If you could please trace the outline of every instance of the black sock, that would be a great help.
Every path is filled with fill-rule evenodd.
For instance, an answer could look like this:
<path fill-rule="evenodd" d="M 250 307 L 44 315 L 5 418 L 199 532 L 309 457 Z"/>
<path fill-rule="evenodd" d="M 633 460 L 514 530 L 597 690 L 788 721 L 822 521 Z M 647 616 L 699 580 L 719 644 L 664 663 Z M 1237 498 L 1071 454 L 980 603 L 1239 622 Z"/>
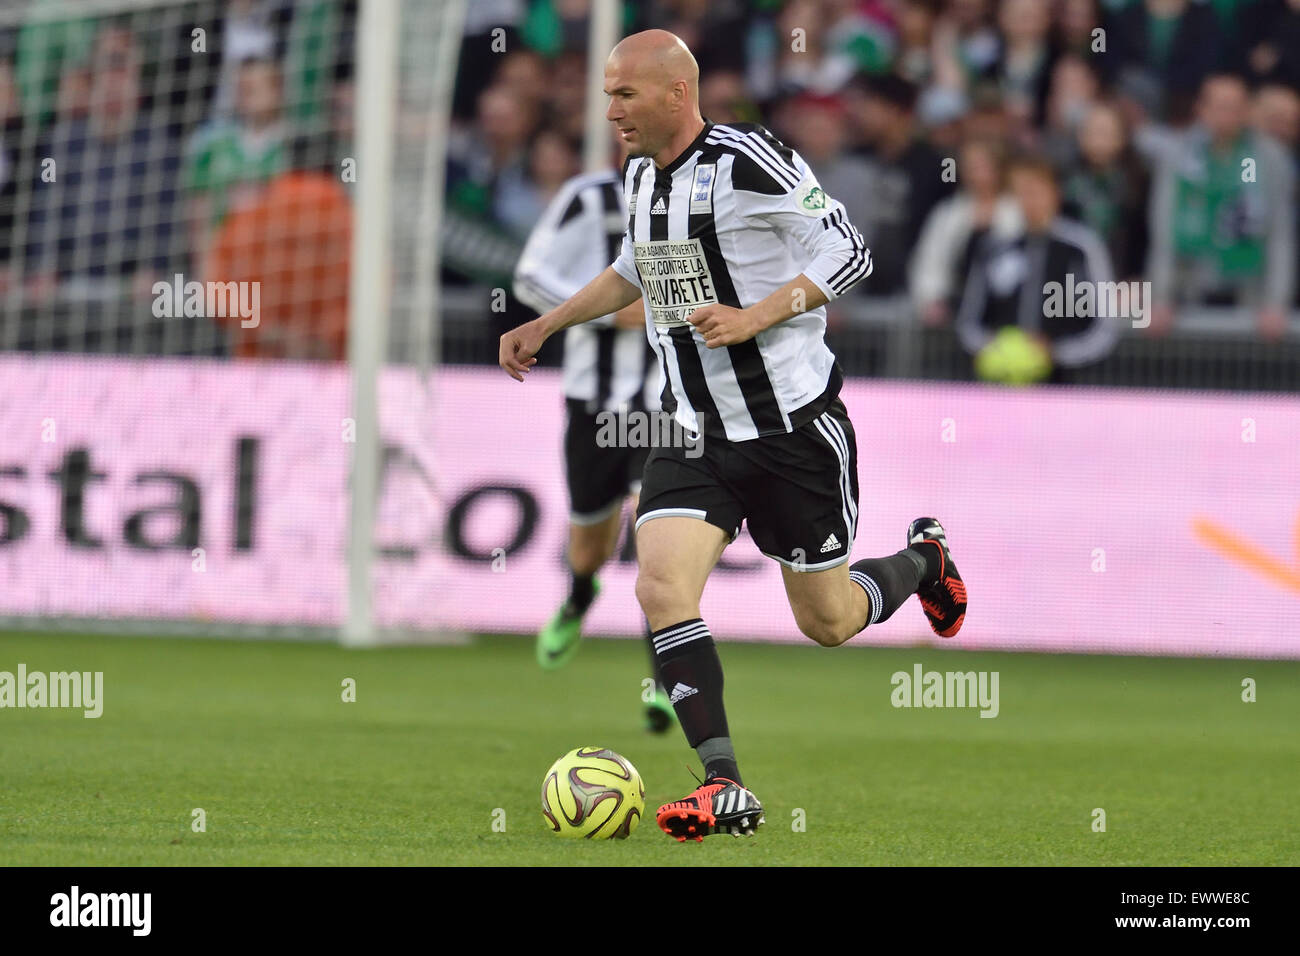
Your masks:
<path fill-rule="evenodd" d="M 924 553 L 909 548 L 888 557 L 865 559 L 853 563 L 850 568 L 850 579 L 867 593 L 870 608 L 870 614 L 865 626 L 885 621 L 916 591 L 928 570 Z"/>
<path fill-rule="evenodd" d="M 571 590 L 568 602 L 570 609 L 576 614 L 581 615 L 586 613 L 594 599 L 594 590 L 593 575 L 580 575 L 571 571 L 572 579 Z"/>
<path fill-rule="evenodd" d="M 658 690 L 664 690 L 664 684 L 660 662 L 655 650 L 654 633 L 650 627 L 648 621 L 644 621 L 646 645 L 648 649 L 650 662 L 650 673 Z"/>
<path fill-rule="evenodd" d="M 721 776 L 742 783 L 731 746 L 723 701 L 723 670 L 712 638 L 703 620 L 695 618 L 655 631 L 652 635 L 664 685 L 673 701 L 675 711 L 690 746 L 697 749 L 707 743 L 700 757 L 705 764 L 706 778 Z"/>
<path fill-rule="evenodd" d="M 942 561 L 939 548 L 936 543 L 916 543 L 909 546 L 908 550 L 914 551 L 922 556 L 926 562 L 926 571 L 922 580 L 922 584 L 930 584 L 936 582 L 940 574 Z"/>

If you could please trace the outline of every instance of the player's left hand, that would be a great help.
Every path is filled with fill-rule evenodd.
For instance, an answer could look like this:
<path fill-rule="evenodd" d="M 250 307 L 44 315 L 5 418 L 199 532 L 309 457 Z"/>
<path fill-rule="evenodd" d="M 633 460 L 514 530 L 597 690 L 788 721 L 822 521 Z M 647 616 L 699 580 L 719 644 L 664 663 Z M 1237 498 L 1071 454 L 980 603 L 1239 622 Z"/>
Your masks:
<path fill-rule="evenodd" d="M 742 343 L 752 338 L 761 330 L 754 316 L 746 310 L 717 304 L 700 306 L 687 319 L 703 337 L 708 348 L 714 348 Z"/>

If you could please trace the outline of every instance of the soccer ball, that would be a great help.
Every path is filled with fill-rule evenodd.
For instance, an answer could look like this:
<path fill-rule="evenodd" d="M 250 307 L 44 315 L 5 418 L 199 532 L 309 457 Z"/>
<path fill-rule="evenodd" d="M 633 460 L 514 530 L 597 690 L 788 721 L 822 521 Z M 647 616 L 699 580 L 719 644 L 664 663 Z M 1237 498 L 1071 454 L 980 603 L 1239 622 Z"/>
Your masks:
<path fill-rule="evenodd" d="M 563 837 L 621 839 L 628 837 L 635 829 L 644 810 L 645 789 L 639 774 L 630 761 L 611 750 L 597 747 L 582 747 L 569 752 L 555 761 L 544 778 L 541 795 L 542 814 L 551 831 Z"/>

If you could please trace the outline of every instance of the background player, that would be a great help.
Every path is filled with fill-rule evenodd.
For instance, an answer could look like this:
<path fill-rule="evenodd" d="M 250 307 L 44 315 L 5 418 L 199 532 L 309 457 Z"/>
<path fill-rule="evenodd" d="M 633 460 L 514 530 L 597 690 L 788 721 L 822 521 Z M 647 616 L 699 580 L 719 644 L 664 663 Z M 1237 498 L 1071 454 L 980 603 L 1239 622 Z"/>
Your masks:
<path fill-rule="evenodd" d="M 645 414 L 648 408 L 657 408 L 654 356 L 647 343 L 644 310 L 638 300 L 615 312 L 567 330 L 564 343 L 563 381 L 566 409 L 564 459 L 571 506 L 567 555 L 571 576 L 570 594 L 538 634 L 536 648 L 539 666 L 553 670 L 571 661 L 580 646 L 582 620 L 601 590 L 597 572 L 614 553 L 622 524 L 624 502 L 630 497 L 634 508 L 649 447 L 600 447 L 601 415 Z M 513 278 L 516 298 L 544 314 L 569 298 L 617 257 L 626 228 L 621 179 L 616 167 L 571 178 L 559 189 L 529 237 Z M 663 733 L 676 719 L 662 684 L 653 644 L 648 642 L 651 666 L 656 683 L 653 699 L 645 703 L 646 729 Z M 622 149 L 615 145 L 614 159 L 621 160 Z"/>

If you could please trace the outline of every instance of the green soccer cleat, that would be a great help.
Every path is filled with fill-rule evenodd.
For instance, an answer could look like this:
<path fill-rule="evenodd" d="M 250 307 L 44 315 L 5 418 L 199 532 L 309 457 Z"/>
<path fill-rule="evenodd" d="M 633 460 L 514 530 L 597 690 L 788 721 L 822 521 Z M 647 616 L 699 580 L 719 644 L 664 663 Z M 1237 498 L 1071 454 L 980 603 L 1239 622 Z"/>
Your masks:
<path fill-rule="evenodd" d="M 664 734 L 675 724 L 677 719 L 674 708 L 665 690 L 657 688 L 654 700 L 645 705 L 645 728 L 648 732 L 656 734 Z"/>
<path fill-rule="evenodd" d="M 554 670 L 564 666 L 576 655 L 580 645 L 583 614 L 573 613 L 567 600 L 538 634 L 536 644 L 536 653 L 539 666 L 545 670 Z M 593 578 L 593 602 L 600 592 L 600 584 L 598 579 Z"/>

